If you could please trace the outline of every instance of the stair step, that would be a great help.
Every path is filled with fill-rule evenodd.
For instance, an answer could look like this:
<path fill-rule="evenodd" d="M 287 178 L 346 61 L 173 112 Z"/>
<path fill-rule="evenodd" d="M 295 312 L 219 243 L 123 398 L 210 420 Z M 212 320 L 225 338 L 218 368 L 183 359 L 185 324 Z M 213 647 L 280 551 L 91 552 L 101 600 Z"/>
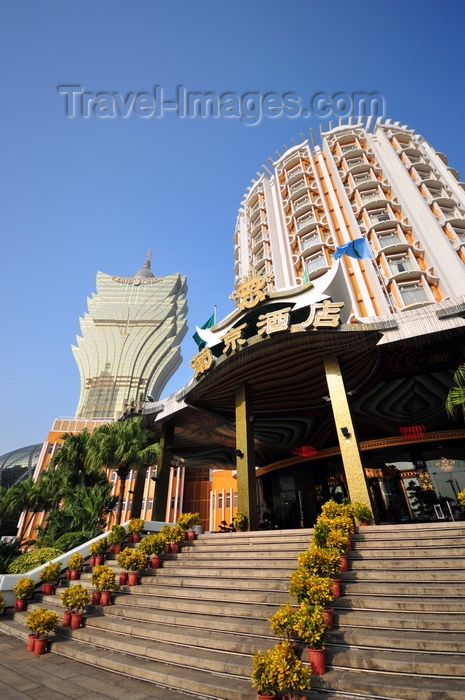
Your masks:
<path fill-rule="evenodd" d="M 398 630 L 354 629 L 342 627 L 334 630 L 331 634 L 331 643 L 339 645 L 352 645 L 356 647 L 375 647 L 390 650 L 404 650 L 422 652 L 436 652 L 440 654 L 465 654 L 465 635 L 439 631 L 435 632 L 430 631 L 426 636 L 422 630 Z"/>

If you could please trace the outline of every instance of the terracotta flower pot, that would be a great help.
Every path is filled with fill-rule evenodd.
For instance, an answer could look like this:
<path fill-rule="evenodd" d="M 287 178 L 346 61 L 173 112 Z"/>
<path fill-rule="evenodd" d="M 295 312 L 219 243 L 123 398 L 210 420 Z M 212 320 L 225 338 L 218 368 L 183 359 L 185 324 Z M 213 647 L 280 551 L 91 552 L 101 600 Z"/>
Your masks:
<path fill-rule="evenodd" d="M 125 585 L 127 585 L 128 581 L 128 576 L 127 572 L 121 572 L 119 575 L 119 584 L 120 586 Z"/>
<path fill-rule="evenodd" d="M 188 541 L 189 539 L 189 535 L 187 530 L 185 531 L 184 532 L 184 541 Z"/>
<path fill-rule="evenodd" d="M 25 611 L 27 608 L 27 600 L 23 598 L 16 598 L 15 601 L 14 606 L 14 610 L 17 611 Z"/>
<path fill-rule="evenodd" d="M 141 539 L 141 535 L 139 534 L 135 534 L 134 532 L 133 537 L 133 543 L 139 543 Z"/>
<path fill-rule="evenodd" d="M 66 580 L 70 580 L 71 576 L 71 571 L 70 569 L 66 569 L 65 574 Z"/>
<path fill-rule="evenodd" d="M 83 612 L 72 612 L 71 615 L 71 629 L 79 629 L 82 625 L 83 616 Z"/>
<path fill-rule="evenodd" d="M 63 615 L 62 626 L 67 627 L 71 626 L 71 615 L 72 615 L 71 611 L 65 610 L 63 613 Z"/>
<path fill-rule="evenodd" d="M 128 582 L 129 586 L 133 586 L 137 585 L 139 576 L 138 572 L 128 572 Z"/>
<path fill-rule="evenodd" d="M 37 635 L 35 634 L 29 634 L 28 636 L 27 647 L 27 651 L 32 652 L 34 651 L 35 641 L 37 637 Z"/>
<path fill-rule="evenodd" d="M 128 543 L 134 543 L 134 536 L 131 532 L 129 535 L 128 533 L 127 539 Z"/>
<path fill-rule="evenodd" d="M 41 589 L 43 594 L 48 595 L 52 595 L 54 591 L 54 584 L 52 583 L 42 583 Z"/>
<path fill-rule="evenodd" d="M 322 611 L 325 618 L 326 622 L 329 627 L 330 630 L 333 630 L 333 609 L 331 608 L 327 608 L 329 609 L 325 609 Z"/>
<path fill-rule="evenodd" d="M 332 582 L 332 593 L 334 598 L 339 598 L 341 594 L 340 583 L 340 579 L 334 578 Z"/>
<path fill-rule="evenodd" d="M 101 596 L 101 592 L 96 590 L 92 592 L 92 597 L 91 604 L 94 605 L 98 605 L 100 604 Z"/>
<path fill-rule="evenodd" d="M 96 558 L 95 556 L 91 556 L 89 559 L 89 565 L 92 567 L 96 565 Z"/>
<path fill-rule="evenodd" d="M 100 604 L 103 606 L 109 606 L 111 603 L 111 591 L 105 591 L 101 592 L 101 599 Z"/>
<path fill-rule="evenodd" d="M 153 555 L 151 558 L 151 566 L 154 570 L 155 569 L 159 568 L 161 564 L 161 560 L 160 556 L 156 555 Z"/>
<path fill-rule="evenodd" d="M 347 555 L 341 555 L 340 558 L 340 566 L 339 570 L 342 574 L 342 572 L 346 572 L 349 570 L 348 567 L 348 560 Z"/>
<path fill-rule="evenodd" d="M 194 541 L 196 538 L 196 534 L 194 530 L 188 530 L 188 540 L 190 541 Z"/>
<path fill-rule="evenodd" d="M 259 691 L 257 691 L 257 700 L 274 700 L 278 697 L 275 695 L 264 695 Z"/>
<path fill-rule="evenodd" d="M 119 554 L 121 551 L 121 544 L 117 544 L 119 545 L 114 545 L 114 550 L 113 550 L 115 555 Z"/>
<path fill-rule="evenodd" d="M 103 564 L 104 562 L 104 557 L 103 555 L 101 556 L 96 556 L 95 559 L 95 566 L 98 566 Z"/>
<path fill-rule="evenodd" d="M 171 553 L 171 545 L 170 543 L 166 543 L 165 546 L 165 554 L 167 554 Z"/>
<path fill-rule="evenodd" d="M 72 580 L 79 580 L 80 576 L 80 574 L 79 570 L 75 569 L 69 571 L 70 575 L 69 579 Z"/>
<path fill-rule="evenodd" d="M 326 671 L 325 666 L 325 649 L 311 649 L 307 647 L 308 655 L 311 668 L 313 674 L 319 676 L 324 675 Z"/>
<path fill-rule="evenodd" d="M 48 637 L 44 638 L 37 638 L 35 639 L 34 648 L 34 655 L 40 655 L 44 654 L 47 648 L 48 638 Z"/>
<path fill-rule="evenodd" d="M 175 554 L 179 553 L 180 549 L 180 547 L 179 543 L 171 543 L 171 552 Z"/>

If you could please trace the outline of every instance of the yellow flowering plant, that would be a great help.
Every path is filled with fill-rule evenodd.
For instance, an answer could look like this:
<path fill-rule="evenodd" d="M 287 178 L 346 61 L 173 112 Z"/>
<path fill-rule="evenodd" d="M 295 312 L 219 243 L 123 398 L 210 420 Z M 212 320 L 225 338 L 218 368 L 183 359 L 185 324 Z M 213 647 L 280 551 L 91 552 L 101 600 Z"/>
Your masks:
<path fill-rule="evenodd" d="M 45 566 L 39 574 L 39 578 L 42 582 L 47 583 L 52 583 L 58 580 L 60 573 L 61 568 L 59 563 L 50 563 L 46 566 Z"/>
<path fill-rule="evenodd" d="M 165 536 L 160 533 L 153 533 L 144 538 L 138 546 L 138 550 L 142 552 L 147 556 L 151 556 L 153 555 L 158 556 L 162 554 L 165 550 L 166 544 L 166 540 Z"/>
<path fill-rule="evenodd" d="M 326 644 L 329 628 L 321 606 L 314 606 L 308 601 L 303 601 L 295 613 L 294 622 L 294 630 L 298 637 L 307 644 L 310 649 L 324 649 Z"/>
<path fill-rule="evenodd" d="M 463 489 L 463 490 L 457 493 L 457 500 L 459 504 L 462 508 L 465 508 L 465 489 Z"/>
<path fill-rule="evenodd" d="M 73 612 L 77 612 L 84 611 L 86 607 L 91 601 L 91 596 L 86 587 L 81 584 L 77 584 L 68 587 L 62 592 L 60 596 L 62 604 L 64 607 Z"/>
<path fill-rule="evenodd" d="M 252 658 L 252 686 L 258 688 L 260 693 L 264 695 L 274 695 L 283 690 L 306 690 L 311 688 L 311 669 L 303 664 L 294 652 L 290 642 L 284 641 L 265 652 L 258 651 Z"/>
<path fill-rule="evenodd" d="M 296 608 L 288 603 L 287 604 L 281 605 L 273 616 L 269 620 L 271 628 L 275 636 L 288 640 L 293 636 L 295 619 Z"/>
<path fill-rule="evenodd" d="M 307 571 L 300 565 L 293 573 L 290 580 L 289 593 L 296 599 L 298 603 L 308 600 L 314 605 L 320 605 L 324 607 L 333 599 L 332 584 L 332 580 L 328 577 L 322 577 L 314 575 L 309 575 Z"/>
<path fill-rule="evenodd" d="M 17 581 L 13 588 L 16 598 L 21 599 L 25 599 L 30 598 L 33 594 L 36 583 L 29 577 L 23 577 Z"/>
<path fill-rule="evenodd" d="M 43 608 L 38 608 L 28 613 L 26 621 L 26 626 L 30 631 L 32 633 L 37 635 L 37 637 L 42 638 L 46 637 L 46 635 L 55 630 L 58 625 L 59 619 L 58 615 L 56 612 Z"/>
<path fill-rule="evenodd" d="M 84 564 L 84 557 L 78 552 L 77 552 L 70 556 L 70 557 L 68 561 L 68 568 L 72 570 L 77 570 L 81 569 Z"/>
<path fill-rule="evenodd" d="M 129 533 L 134 534 L 141 534 L 144 528 L 145 522 L 145 520 L 141 518 L 132 518 L 129 523 L 128 528 Z"/>
<path fill-rule="evenodd" d="M 298 559 L 299 565 L 306 569 L 308 574 L 326 577 L 334 577 L 339 570 L 340 566 L 340 552 L 335 548 L 321 548 L 313 546 L 298 555 Z"/>
<path fill-rule="evenodd" d="M 107 538 L 102 538 L 96 541 L 95 541 L 90 544 L 90 555 L 94 557 L 103 556 L 107 550 L 108 544 Z"/>
<path fill-rule="evenodd" d="M 130 548 L 126 548 L 117 555 L 117 561 L 119 566 L 125 571 L 138 571 L 144 567 L 146 560 L 146 554 L 139 548 L 134 549 Z"/>
<path fill-rule="evenodd" d="M 91 577 L 91 581 L 95 589 L 99 591 L 110 590 L 114 588 L 116 578 L 115 573 L 111 567 L 107 565 L 104 564 L 93 567 Z M 109 588 L 102 588 L 103 583 L 107 584 L 111 584 Z M 113 583 L 111 580 L 111 576 L 113 576 Z"/>

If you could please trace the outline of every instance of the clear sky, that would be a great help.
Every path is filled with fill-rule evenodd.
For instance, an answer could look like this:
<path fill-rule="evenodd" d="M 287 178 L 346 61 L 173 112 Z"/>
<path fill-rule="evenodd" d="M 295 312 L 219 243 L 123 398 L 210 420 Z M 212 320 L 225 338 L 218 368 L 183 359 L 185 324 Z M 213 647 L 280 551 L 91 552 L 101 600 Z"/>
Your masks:
<path fill-rule="evenodd" d="M 124 102 L 129 93 L 154 93 L 155 85 L 162 87 L 164 101 L 174 101 L 179 84 L 189 92 L 296 95 L 307 105 L 316 93 L 379 92 L 385 97 L 387 116 L 409 125 L 431 142 L 465 178 L 465 3 L 461 0 L 390 0 L 97 0 L 2 0 L 0 8 L 1 100 L 1 195 L 0 218 L 1 242 L 0 453 L 44 440 L 56 416 L 74 416 L 79 394 L 79 375 L 71 350 L 99 270 L 116 276 L 130 276 L 142 265 L 148 248 L 153 248 L 152 268 L 157 276 L 178 272 L 188 277 L 189 331 L 182 347 L 184 362 L 163 393 L 171 393 L 192 378 L 189 360 L 197 350 L 190 335 L 210 316 L 215 303 L 220 318 L 233 309 L 229 296 L 233 288 L 232 238 L 237 210 L 246 187 L 267 158 L 320 122 L 316 116 L 265 116 L 253 126 L 239 117 L 182 118 L 173 109 L 160 116 L 101 117 L 91 110 L 89 118 L 66 116 L 65 97 L 56 88 L 75 84 L 90 93 L 117 93 Z"/>

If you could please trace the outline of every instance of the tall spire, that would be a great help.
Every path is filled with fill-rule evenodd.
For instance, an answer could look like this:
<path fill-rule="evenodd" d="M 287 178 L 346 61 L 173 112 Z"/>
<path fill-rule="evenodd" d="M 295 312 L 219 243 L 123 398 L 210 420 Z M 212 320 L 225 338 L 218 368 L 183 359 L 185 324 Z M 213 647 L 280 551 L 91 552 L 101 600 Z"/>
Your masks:
<path fill-rule="evenodd" d="M 143 266 L 132 276 L 135 278 L 151 278 L 155 276 L 151 270 L 152 249 L 148 249 L 146 256 L 146 259 Z"/>

